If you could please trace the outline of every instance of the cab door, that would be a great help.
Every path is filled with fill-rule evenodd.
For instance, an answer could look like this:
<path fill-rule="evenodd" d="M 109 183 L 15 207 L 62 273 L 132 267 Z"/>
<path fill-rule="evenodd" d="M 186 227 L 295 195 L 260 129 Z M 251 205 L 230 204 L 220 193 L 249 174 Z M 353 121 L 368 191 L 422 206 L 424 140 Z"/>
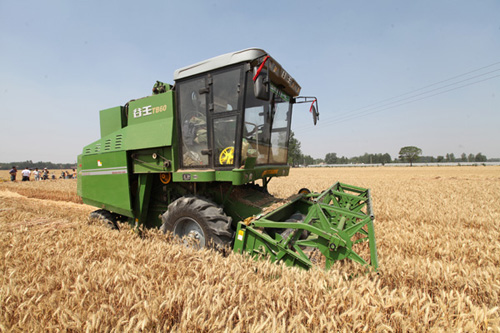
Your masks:
<path fill-rule="evenodd" d="M 213 164 L 210 158 L 210 139 L 208 112 L 209 91 L 207 85 L 207 75 L 203 75 L 185 80 L 177 83 L 177 99 L 178 117 L 177 121 L 180 134 L 180 138 L 181 168 L 211 168 Z"/>
<path fill-rule="evenodd" d="M 209 76 L 211 99 L 209 114 L 209 119 L 213 135 L 211 137 L 211 156 L 214 167 L 218 169 L 231 169 L 239 166 L 239 160 L 241 148 L 241 140 L 237 139 L 240 132 L 242 112 L 243 80 L 243 70 L 242 66 L 237 66 L 211 73 Z"/>

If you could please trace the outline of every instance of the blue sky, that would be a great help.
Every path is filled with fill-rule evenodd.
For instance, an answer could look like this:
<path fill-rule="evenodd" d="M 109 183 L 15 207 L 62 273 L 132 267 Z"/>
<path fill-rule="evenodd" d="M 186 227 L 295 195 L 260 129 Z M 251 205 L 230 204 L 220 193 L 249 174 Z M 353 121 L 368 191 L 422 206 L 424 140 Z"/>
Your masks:
<path fill-rule="evenodd" d="M 323 157 L 330 152 L 349 157 L 369 153 L 389 153 L 394 159 L 402 146 L 412 145 L 421 147 L 424 156 L 481 152 L 489 157 L 500 157 L 500 1 L 471 1 L 140 1 L 0 1 L 0 162 L 30 160 L 37 161 L 74 162 L 84 146 L 99 138 L 99 110 L 124 104 L 131 99 L 149 95 L 156 80 L 172 83 L 174 70 L 217 55 L 250 47 L 264 48 L 302 85 L 302 94 L 319 97 L 320 122 L 314 127 L 306 108 L 296 108 L 292 128 L 301 142 L 303 152 L 314 157 Z"/>

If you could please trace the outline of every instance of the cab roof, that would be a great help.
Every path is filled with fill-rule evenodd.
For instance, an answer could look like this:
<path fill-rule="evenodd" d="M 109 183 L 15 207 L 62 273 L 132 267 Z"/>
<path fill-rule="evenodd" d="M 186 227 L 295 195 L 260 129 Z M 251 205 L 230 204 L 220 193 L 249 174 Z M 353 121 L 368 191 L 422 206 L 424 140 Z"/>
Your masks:
<path fill-rule="evenodd" d="M 264 57 L 269 55 L 265 50 L 257 48 L 250 48 L 225 54 L 199 62 L 189 66 L 178 69 L 174 72 L 174 79 L 175 81 L 179 80 L 228 66 L 239 63 L 246 62 L 251 62 L 257 59 L 264 61 Z M 270 71 L 273 81 L 284 86 L 287 93 L 294 97 L 300 93 L 301 88 L 297 83 L 283 68 L 276 60 L 269 56 L 270 60 L 268 65 L 273 64 Z"/>
<path fill-rule="evenodd" d="M 238 63 L 244 62 L 251 61 L 256 59 L 267 55 L 267 52 L 261 49 L 255 48 L 249 48 L 243 50 L 225 54 L 205 60 L 183 68 L 177 69 L 174 73 L 174 80 L 179 80 L 188 77 L 206 72 Z"/>

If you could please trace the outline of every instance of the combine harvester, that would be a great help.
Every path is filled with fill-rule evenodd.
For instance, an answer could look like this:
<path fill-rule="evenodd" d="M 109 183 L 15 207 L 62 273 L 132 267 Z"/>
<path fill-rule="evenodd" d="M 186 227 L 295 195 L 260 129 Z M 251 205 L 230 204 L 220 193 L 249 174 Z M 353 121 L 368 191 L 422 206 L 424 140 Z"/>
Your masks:
<path fill-rule="evenodd" d="M 199 247 L 223 248 L 229 246 L 238 252 L 247 252 L 256 257 L 262 257 L 307 269 L 312 266 L 311 254 L 321 252 L 327 269 L 337 261 L 346 258 L 378 270 L 370 190 L 340 183 L 336 183 L 321 193 L 312 193 L 305 188 L 287 202 L 268 194 L 267 187 L 272 178 L 287 176 L 291 167 L 287 164 L 289 139 L 293 104 L 308 103 L 315 125 L 319 116 L 316 97 L 298 97 L 301 88 L 276 60 L 262 49 L 247 49 L 217 57 L 174 71 L 175 86 L 156 81 L 152 96 L 132 100 L 124 105 L 100 111 L 101 138 L 85 147 L 78 157 L 78 193 L 84 203 L 101 208 L 91 214 L 116 229 L 118 220 L 148 227 L 160 227 L 163 232 L 170 232 Z M 358 246 L 369 250 L 369 258 L 364 258 L 354 250 Z"/>

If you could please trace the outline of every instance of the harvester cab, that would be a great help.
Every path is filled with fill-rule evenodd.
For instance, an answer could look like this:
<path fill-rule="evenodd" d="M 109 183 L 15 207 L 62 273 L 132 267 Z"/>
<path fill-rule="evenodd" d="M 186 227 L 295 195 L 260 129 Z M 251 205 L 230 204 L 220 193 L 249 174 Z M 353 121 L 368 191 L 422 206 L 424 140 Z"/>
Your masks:
<path fill-rule="evenodd" d="M 205 169 L 222 170 L 247 169 L 253 172 L 242 172 L 243 178 L 236 181 L 239 185 L 270 176 L 279 176 L 286 175 L 288 171 L 287 160 L 287 152 L 293 104 L 300 91 L 300 87 L 292 77 L 272 58 L 264 50 L 250 49 L 221 56 L 178 70 L 174 74 L 177 103 L 177 127 L 179 131 L 180 146 L 179 169 Z M 270 169 L 271 173 L 264 173 Z"/>
<path fill-rule="evenodd" d="M 326 267 L 331 267 L 335 261 L 348 258 L 377 269 L 377 261 L 369 190 L 338 183 L 319 194 L 303 191 L 287 203 L 267 193 L 267 185 L 273 177 L 288 176 L 290 168 L 287 163 L 293 104 L 308 103 L 315 125 L 319 116 L 316 97 L 298 97 L 301 88 L 292 76 L 263 49 L 247 49 L 217 57 L 174 71 L 174 86 L 157 81 L 153 88 L 153 95 L 130 101 L 124 105 L 100 111 L 101 139 L 83 148 L 83 153 L 78 156 L 78 193 L 84 202 L 101 208 L 91 214 L 116 229 L 118 220 L 151 227 L 160 227 L 165 232 L 171 232 L 194 246 L 219 248 L 231 246 L 237 251 L 283 261 L 287 264 L 307 268 L 312 265 L 311 254 L 318 251 L 324 255 Z M 353 250 L 353 244 L 369 242 L 370 263 Z"/>

